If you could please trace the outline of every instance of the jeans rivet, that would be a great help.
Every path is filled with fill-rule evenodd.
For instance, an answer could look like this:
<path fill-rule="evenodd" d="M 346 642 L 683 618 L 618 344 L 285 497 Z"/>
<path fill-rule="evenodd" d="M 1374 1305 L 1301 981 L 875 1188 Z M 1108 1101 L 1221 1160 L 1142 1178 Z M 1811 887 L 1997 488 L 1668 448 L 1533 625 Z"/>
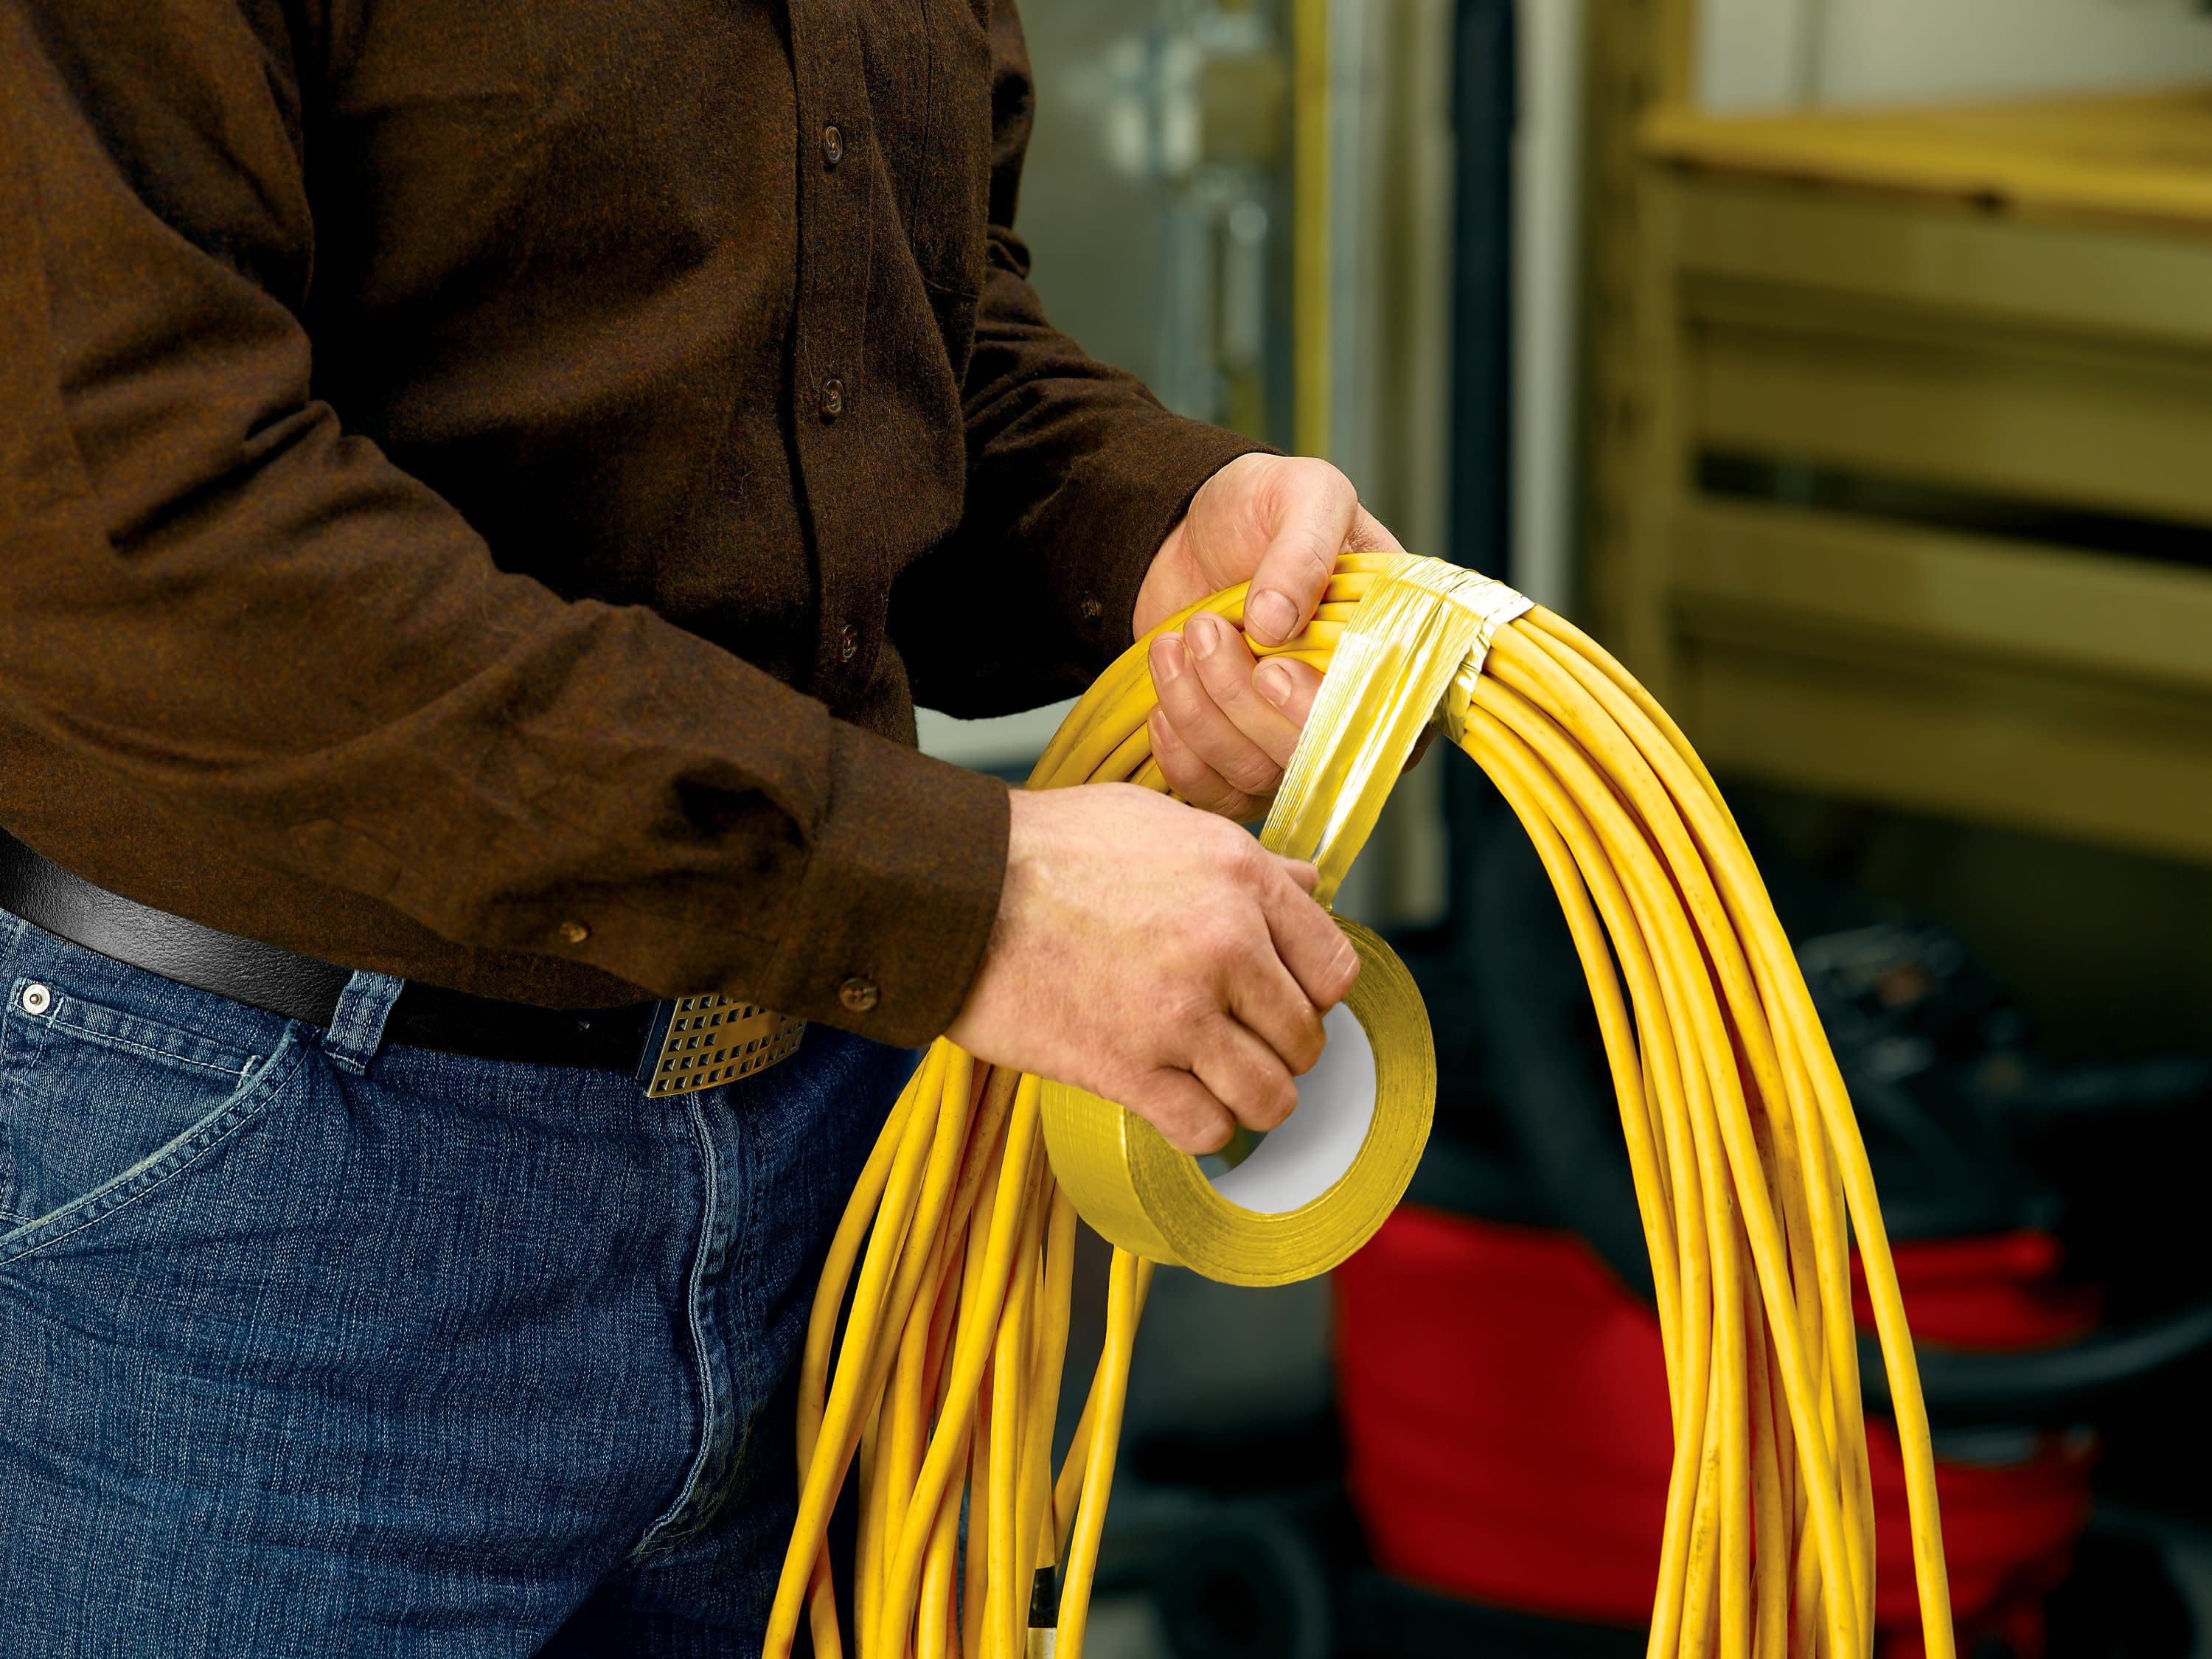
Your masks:
<path fill-rule="evenodd" d="M 21 996 L 21 1006 L 25 1012 L 35 1016 L 44 1015 L 52 1006 L 52 994 L 46 984 L 34 982 L 25 987 Z"/>

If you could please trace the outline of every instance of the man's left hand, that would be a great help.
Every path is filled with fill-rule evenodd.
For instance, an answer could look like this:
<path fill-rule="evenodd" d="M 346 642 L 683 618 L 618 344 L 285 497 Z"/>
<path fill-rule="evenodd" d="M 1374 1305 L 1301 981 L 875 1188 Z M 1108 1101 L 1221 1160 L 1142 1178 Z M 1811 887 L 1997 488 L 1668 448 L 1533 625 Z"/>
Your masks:
<path fill-rule="evenodd" d="M 1170 787 L 1191 804 L 1238 819 L 1255 817 L 1273 798 L 1308 713 L 1321 676 L 1309 665 L 1283 658 L 1258 663 L 1249 644 L 1277 645 L 1304 629 L 1321 601 L 1338 555 L 1343 551 L 1403 550 L 1390 532 L 1361 507 L 1350 479 L 1324 460 L 1246 454 L 1222 468 L 1203 484 L 1156 555 L 1139 591 L 1133 621 L 1138 635 L 1218 590 L 1250 580 L 1243 630 L 1208 613 L 1152 643 L 1149 661 L 1160 702 L 1150 725 L 1153 751 Z"/>

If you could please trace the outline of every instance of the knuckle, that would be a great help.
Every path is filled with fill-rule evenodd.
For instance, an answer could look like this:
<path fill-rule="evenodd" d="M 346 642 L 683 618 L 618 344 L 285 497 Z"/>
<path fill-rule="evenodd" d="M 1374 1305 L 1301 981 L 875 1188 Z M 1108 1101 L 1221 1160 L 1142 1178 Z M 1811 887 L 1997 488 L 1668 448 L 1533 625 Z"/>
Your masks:
<path fill-rule="evenodd" d="M 1117 1066 L 1101 1070 L 1094 1078 L 1075 1079 L 1080 1085 L 1100 1098 L 1144 1113 L 1152 1097 L 1147 1073 Z"/>
<path fill-rule="evenodd" d="M 1361 551 L 1388 550 L 1397 546 L 1395 538 L 1384 526 L 1363 506 L 1355 507 L 1352 528 L 1347 544 L 1348 550 Z"/>
<path fill-rule="evenodd" d="M 1218 854 L 1224 873 L 1241 883 L 1255 883 L 1265 875 L 1270 860 L 1257 839 L 1232 825 L 1223 824 L 1223 833 L 1218 840 Z"/>
<path fill-rule="evenodd" d="M 1210 811 L 1227 792 L 1228 787 L 1207 757 L 1196 750 L 1186 748 L 1181 754 L 1182 773 L 1179 786 L 1193 803 Z"/>
<path fill-rule="evenodd" d="M 1265 805 L 1265 797 L 1258 798 L 1239 792 L 1224 793 L 1212 810 L 1226 821 L 1242 823 L 1258 815 L 1260 808 Z"/>
<path fill-rule="evenodd" d="M 1243 635 L 1232 635 L 1238 642 L 1236 655 L 1224 650 L 1204 660 L 1200 672 L 1201 689 L 1215 708 L 1226 714 L 1252 701 L 1251 677 L 1257 663 L 1243 643 Z"/>
<path fill-rule="evenodd" d="M 1250 953 L 1245 930 L 1226 915 L 1211 921 L 1205 930 L 1203 945 L 1206 961 L 1219 973 L 1231 972 L 1240 967 Z"/>
<path fill-rule="evenodd" d="M 1203 1029 L 1218 1012 L 1218 998 L 1208 985 L 1196 980 L 1188 980 L 1164 993 L 1161 1012 L 1166 1026 L 1179 1036 L 1174 1047 L 1185 1049 L 1192 1046 Z M 1212 958 L 1201 949 L 1201 957 L 1211 966 Z"/>
<path fill-rule="evenodd" d="M 1217 732 L 1209 730 L 1193 730 L 1186 738 L 1190 756 L 1218 780 L 1223 775 L 1224 746 Z"/>
<path fill-rule="evenodd" d="M 1248 797 L 1258 797 L 1272 793 L 1279 781 L 1282 773 L 1263 756 L 1254 752 L 1247 752 L 1230 759 L 1219 769 L 1226 781 Z"/>
<path fill-rule="evenodd" d="M 1206 1150 L 1201 1144 L 1212 1126 L 1211 1115 L 1177 1092 L 1148 1084 L 1137 1091 L 1138 1097 L 1124 1103 L 1153 1126 L 1171 1146 L 1182 1152 L 1193 1153 Z"/>

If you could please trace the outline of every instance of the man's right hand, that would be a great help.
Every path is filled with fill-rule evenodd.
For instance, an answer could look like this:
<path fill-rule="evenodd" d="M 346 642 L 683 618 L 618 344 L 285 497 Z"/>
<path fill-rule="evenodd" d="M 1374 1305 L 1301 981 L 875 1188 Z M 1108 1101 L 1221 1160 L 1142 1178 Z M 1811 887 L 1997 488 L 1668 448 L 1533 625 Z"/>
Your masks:
<path fill-rule="evenodd" d="M 1293 1077 L 1310 1067 L 1322 1051 L 1322 1016 L 1350 989 L 1358 965 L 1350 942 L 1312 897 L 1314 867 L 1271 854 L 1237 825 L 1132 785 L 1103 785 L 1012 795 L 1009 857 L 1000 909 L 981 971 L 948 1035 L 981 1059 L 1075 1085 L 1137 1111 L 1178 1149 L 1194 1154 L 1218 1149 L 1238 1125 L 1262 1132 L 1279 1123 L 1297 1102 Z"/>

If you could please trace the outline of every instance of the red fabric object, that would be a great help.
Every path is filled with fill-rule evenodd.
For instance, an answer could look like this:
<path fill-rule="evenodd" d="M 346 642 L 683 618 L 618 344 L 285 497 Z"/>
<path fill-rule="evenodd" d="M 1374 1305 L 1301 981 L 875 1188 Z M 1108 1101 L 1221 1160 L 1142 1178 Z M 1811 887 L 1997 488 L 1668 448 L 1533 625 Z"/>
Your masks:
<path fill-rule="evenodd" d="M 2101 1297 L 2096 1286 L 2063 1284 L 2056 1278 L 2063 1259 L 2058 1242 L 2047 1233 L 2023 1231 L 2001 1235 L 1908 1242 L 1894 1247 L 1895 1266 L 1916 1338 L 1945 1347 L 1989 1352 L 2019 1352 L 2063 1345 L 2094 1330 L 2101 1315 Z M 1874 1328 L 1862 1265 L 1853 1255 L 1855 1313 L 1863 1329 Z"/>
<path fill-rule="evenodd" d="M 1338 1375 L 1350 1494 L 1378 1564 L 1393 1576 L 1480 1602 L 1568 1620 L 1638 1626 L 1649 1616 L 1672 1443 L 1657 1320 L 1573 1236 L 1475 1220 L 1405 1206 L 1336 1274 Z M 2090 1448 L 2056 1437 L 1992 1440 L 1983 1462 L 1938 1462 L 1955 1617 L 1961 1632 L 2003 1633 L 2027 1654 L 2039 1647 L 2039 1596 L 2063 1574 L 2088 1510 Z M 2012 1241 L 1965 1241 L 2002 1246 L 1978 1253 L 1949 1244 L 1898 1247 L 1908 1311 L 1921 1335 L 1992 1346 L 2044 1346 L 2072 1333 L 2081 1307 L 2033 1288 L 2056 1269 L 2056 1251 Z M 1877 1528 L 1877 1614 L 1886 1659 L 1908 1659 L 1917 1651 L 1917 1609 L 1900 1458 L 1893 1434 L 1880 1423 L 1869 1425 Z M 1976 1271 L 1989 1285 L 1982 1304 L 1970 1291 Z"/>
<path fill-rule="evenodd" d="M 1984 1635 L 2002 1635 L 2014 1652 L 2030 1659 L 2042 1651 L 2041 1600 L 2070 1570 L 2073 1547 L 2088 1518 L 2094 1446 L 2087 1437 L 2021 1435 L 2015 1444 L 1992 1447 L 2006 1462 L 1969 1462 L 1938 1456 L 1936 1475 L 1954 1618 L 1963 1652 Z M 1876 1624 L 1880 1659 L 1919 1659 L 1922 1651 L 1901 1456 L 1894 1431 L 1887 1422 L 1869 1421 L 1868 1428 L 1876 1530 Z"/>
<path fill-rule="evenodd" d="M 1671 1433 L 1656 1318 L 1617 1285 L 1587 1249 L 1570 1237 L 1402 1206 L 1335 1275 L 1338 1379 L 1351 1495 L 1379 1565 L 1395 1576 L 1485 1602 L 1581 1619 L 1634 1624 L 1649 1615 L 1670 1459 Z"/>

